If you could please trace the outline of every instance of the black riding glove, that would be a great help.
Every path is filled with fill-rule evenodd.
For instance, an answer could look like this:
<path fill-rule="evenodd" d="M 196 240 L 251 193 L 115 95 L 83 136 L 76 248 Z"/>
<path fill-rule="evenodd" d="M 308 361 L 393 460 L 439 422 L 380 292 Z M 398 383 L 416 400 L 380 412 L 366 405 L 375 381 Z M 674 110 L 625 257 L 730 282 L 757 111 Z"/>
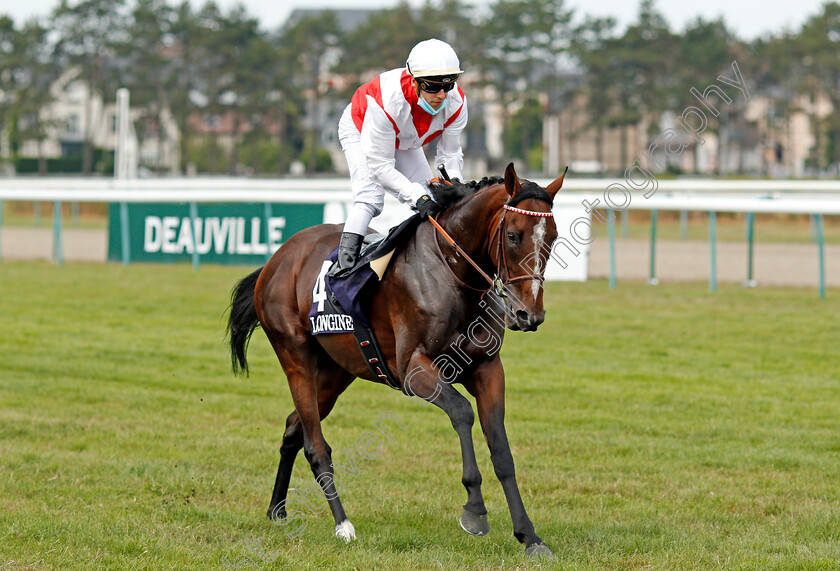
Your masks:
<path fill-rule="evenodd" d="M 423 195 L 416 201 L 415 208 L 423 220 L 431 216 L 435 216 L 439 211 L 437 203 L 428 195 Z"/>

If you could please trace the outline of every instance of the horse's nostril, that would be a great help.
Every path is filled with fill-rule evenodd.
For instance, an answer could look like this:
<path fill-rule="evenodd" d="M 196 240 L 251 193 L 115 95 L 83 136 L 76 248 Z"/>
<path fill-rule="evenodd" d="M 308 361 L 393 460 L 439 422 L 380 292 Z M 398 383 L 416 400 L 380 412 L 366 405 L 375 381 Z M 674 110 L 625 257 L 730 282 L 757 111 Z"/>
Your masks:
<path fill-rule="evenodd" d="M 516 315 L 517 319 L 521 322 L 527 323 L 529 320 L 529 315 L 526 311 L 522 310 L 517 310 Z"/>

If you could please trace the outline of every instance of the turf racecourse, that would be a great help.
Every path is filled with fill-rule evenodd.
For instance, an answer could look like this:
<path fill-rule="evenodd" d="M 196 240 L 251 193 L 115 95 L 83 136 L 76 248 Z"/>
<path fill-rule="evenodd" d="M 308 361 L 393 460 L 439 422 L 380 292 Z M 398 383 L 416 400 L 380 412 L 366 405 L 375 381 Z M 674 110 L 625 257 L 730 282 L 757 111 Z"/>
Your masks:
<path fill-rule="evenodd" d="M 324 426 L 337 463 L 348 466 L 355 442 L 385 410 L 405 423 L 370 461 L 355 455 L 356 474 L 340 477 L 343 502 L 359 538 L 349 546 L 335 540 L 329 512 L 307 516 L 306 527 L 296 539 L 264 517 L 274 477 L 284 418 L 293 407 L 281 371 L 261 332 L 256 332 L 250 352 L 251 378 L 233 378 L 222 334 L 228 291 L 247 268 L 167 266 L 1 264 L 0 273 L 0 569 L 227 569 L 238 561 L 238 569 L 836 569 L 840 567 L 840 364 L 840 290 L 821 301 L 813 290 L 721 287 L 713 295 L 706 284 L 621 284 L 611 292 L 605 282 L 548 285 L 546 321 L 537 334 L 508 333 L 502 353 L 507 371 L 507 425 L 525 503 L 538 531 L 558 556 L 555 562 L 529 562 L 511 533 L 509 514 L 479 429 L 474 429 L 491 527 L 487 537 L 469 537 L 458 528 L 457 517 L 464 500 L 457 437 L 441 410 L 412 401 L 387 388 L 360 381 L 352 385 Z M 291 483 L 302 497 L 314 498 L 314 480 L 301 454 Z"/>

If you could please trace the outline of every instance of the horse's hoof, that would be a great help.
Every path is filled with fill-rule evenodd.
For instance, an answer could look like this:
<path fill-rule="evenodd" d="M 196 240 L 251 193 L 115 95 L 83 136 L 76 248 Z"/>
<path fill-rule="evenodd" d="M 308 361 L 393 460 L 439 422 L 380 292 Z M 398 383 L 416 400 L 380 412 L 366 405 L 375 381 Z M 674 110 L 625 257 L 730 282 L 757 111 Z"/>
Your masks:
<path fill-rule="evenodd" d="M 356 536 L 354 527 L 348 520 L 344 520 L 341 524 L 336 525 L 335 534 L 337 538 L 343 539 L 347 544 L 356 539 Z"/>
<path fill-rule="evenodd" d="M 459 520 L 459 523 L 463 530 L 472 535 L 482 536 L 489 534 L 489 522 L 486 514 L 481 515 L 477 515 L 463 508 L 462 514 Z"/>
<path fill-rule="evenodd" d="M 527 556 L 534 558 L 543 557 L 547 559 L 554 559 L 554 556 L 549 547 L 544 543 L 535 543 L 528 547 L 527 547 L 525 551 Z"/>
<path fill-rule="evenodd" d="M 281 505 L 281 506 L 270 507 L 266 514 L 269 519 L 274 520 L 285 520 L 287 516 L 286 512 L 285 507 Z"/>

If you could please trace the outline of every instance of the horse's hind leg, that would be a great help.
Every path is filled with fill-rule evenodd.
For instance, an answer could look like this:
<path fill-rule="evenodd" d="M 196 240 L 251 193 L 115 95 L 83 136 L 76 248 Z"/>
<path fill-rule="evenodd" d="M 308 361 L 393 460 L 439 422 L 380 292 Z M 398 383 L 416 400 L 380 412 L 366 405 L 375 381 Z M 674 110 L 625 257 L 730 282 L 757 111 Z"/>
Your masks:
<path fill-rule="evenodd" d="M 336 528 L 336 536 L 348 542 L 355 539 L 355 529 L 348 519 L 339 498 L 339 493 L 336 488 L 334 472 L 332 467 L 331 450 L 324 437 L 321 428 L 320 417 L 315 399 L 315 383 L 308 379 L 297 375 L 289 377 L 289 382 L 294 398 L 296 409 L 299 415 L 304 431 L 304 454 L 309 462 L 316 481 L 320 487 L 333 515 Z"/>
<path fill-rule="evenodd" d="M 303 431 L 296 411 L 292 412 L 287 419 L 286 426 L 280 451 L 281 457 L 270 504 L 267 514 L 270 519 L 286 519 L 285 502 L 287 495 L 292 471 L 296 457 L 303 444 Z"/>
<path fill-rule="evenodd" d="M 270 519 L 284 519 L 286 515 L 285 505 L 294 463 L 298 453 L 303 446 L 304 431 L 296 410 L 288 416 L 280 452 L 281 457 L 270 504 L 267 514 Z M 336 383 L 323 383 L 318 392 L 319 408 L 319 416 L 322 421 L 332 409 L 338 397 L 354 379 L 345 373 L 345 379 Z M 343 371 L 336 371 L 335 376 L 330 378 L 340 377 Z M 320 374 L 319 380 L 324 381 L 328 375 Z"/>
<path fill-rule="evenodd" d="M 331 410 L 335 400 L 354 378 L 328 358 L 306 332 L 302 330 L 282 336 L 276 335 L 263 325 L 285 372 L 298 417 L 303 430 L 303 446 L 305 455 L 328 503 L 336 523 L 336 535 L 348 542 L 355 538 L 355 530 L 347 518 L 336 489 L 330 450 L 321 430 L 322 402 L 324 409 L 323 417 Z"/>

